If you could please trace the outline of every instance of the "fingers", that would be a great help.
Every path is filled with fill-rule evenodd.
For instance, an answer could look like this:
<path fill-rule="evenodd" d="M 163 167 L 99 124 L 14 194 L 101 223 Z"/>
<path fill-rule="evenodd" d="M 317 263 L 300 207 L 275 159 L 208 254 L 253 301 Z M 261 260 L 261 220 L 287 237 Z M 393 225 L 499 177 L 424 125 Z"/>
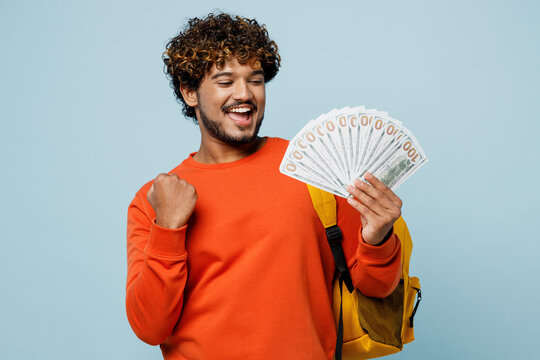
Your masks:
<path fill-rule="evenodd" d="M 364 177 L 373 187 L 379 191 L 380 191 L 397 206 L 401 208 L 402 206 L 402 202 L 400 198 L 386 185 L 370 173 L 365 173 Z"/>
<path fill-rule="evenodd" d="M 366 206 L 354 198 L 352 197 L 348 197 L 350 198 L 347 198 L 348 203 L 354 208 L 364 217 L 369 219 L 375 216 L 375 213 Z M 362 224 L 366 221 L 362 220 Z"/>
<path fill-rule="evenodd" d="M 378 244 L 384 237 L 401 214 L 401 209 L 402 203 L 400 198 L 396 195 L 383 183 L 370 173 L 366 173 L 365 178 L 369 183 L 359 180 L 354 181 L 355 186 L 349 185 L 348 190 L 354 197 L 348 199 L 349 204 L 361 214 L 362 218 L 362 236 L 367 243 L 374 244 Z"/>
<path fill-rule="evenodd" d="M 175 174 L 168 174 L 162 173 L 156 177 L 147 195 L 147 199 L 154 210 L 156 214 L 156 224 L 168 228 L 178 228 L 186 224 L 189 218 L 194 210 L 197 199 L 197 195 L 195 187 L 183 179 L 181 179 Z"/>
<path fill-rule="evenodd" d="M 354 181 L 354 186 L 359 191 L 363 193 L 368 196 L 374 200 L 380 205 L 386 209 L 390 209 L 396 206 L 389 198 L 384 191 L 380 190 L 369 184 L 361 180 L 358 179 Z M 363 200 L 359 198 L 361 201 Z"/>
<path fill-rule="evenodd" d="M 358 184 L 357 187 L 350 185 L 348 187 L 348 191 L 354 196 L 355 200 L 360 201 L 361 205 L 366 207 L 372 212 L 379 215 L 382 215 L 388 210 L 379 203 L 380 191 L 378 196 L 371 196 L 368 192 L 374 193 L 370 189 L 366 189 L 372 186 L 362 183 L 364 184 Z M 390 200 L 385 200 L 388 202 Z"/>
<path fill-rule="evenodd" d="M 365 177 L 369 182 L 369 184 L 358 179 L 353 182 L 355 186 L 349 185 L 348 190 L 354 197 L 358 201 L 365 207 L 370 210 L 370 213 L 363 210 L 367 217 L 371 217 L 372 213 L 385 218 L 390 217 L 396 220 L 401 214 L 402 201 L 392 190 L 370 173 L 366 173 Z M 360 212 L 360 207 L 356 209 Z"/>
<path fill-rule="evenodd" d="M 175 174 L 160 173 L 156 177 L 147 193 L 147 198 L 151 204 L 155 203 L 156 199 L 161 196 L 165 190 L 166 193 L 168 188 L 179 180 L 179 177 Z"/>
<path fill-rule="evenodd" d="M 175 174 L 159 173 L 161 174 L 158 174 L 153 183 L 154 184 L 158 184 L 169 181 L 177 180 L 180 178 Z"/>

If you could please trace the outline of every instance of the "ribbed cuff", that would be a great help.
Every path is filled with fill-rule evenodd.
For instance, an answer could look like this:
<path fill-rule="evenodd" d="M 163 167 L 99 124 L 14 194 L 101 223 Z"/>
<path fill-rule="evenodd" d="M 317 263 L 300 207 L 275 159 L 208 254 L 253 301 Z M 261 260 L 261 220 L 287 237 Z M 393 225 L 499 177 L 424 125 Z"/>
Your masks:
<path fill-rule="evenodd" d="M 153 255 L 167 257 L 182 257 L 186 255 L 185 242 L 185 237 L 187 226 L 187 224 L 177 229 L 171 229 L 162 227 L 156 224 L 155 219 L 153 219 L 150 230 L 149 239 L 145 251 Z"/>
<path fill-rule="evenodd" d="M 361 237 L 361 229 L 359 232 L 359 238 L 360 238 L 358 250 L 358 256 L 362 258 L 377 261 L 386 261 L 389 257 L 393 257 L 397 248 L 399 244 L 399 241 L 395 233 L 394 233 L 385 241 L 381 244 L 375 245 L 371 245 L 365 242 Z"/>

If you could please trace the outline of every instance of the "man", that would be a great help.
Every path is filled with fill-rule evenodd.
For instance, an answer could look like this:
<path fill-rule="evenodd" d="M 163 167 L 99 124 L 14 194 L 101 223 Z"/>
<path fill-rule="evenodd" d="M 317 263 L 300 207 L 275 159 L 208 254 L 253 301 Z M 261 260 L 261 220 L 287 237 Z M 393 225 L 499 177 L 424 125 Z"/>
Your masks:
<path fill-rule="evenodd" d="M 190 20 L 186 29 L 169 42 L 164 56 L 167 71 L 176 95 L 183 106 L 184 114 L 198 122 L 201 135 L 200 149 L 167 174 L 161 174 L 138 191 L 128 210 L 128 270 L 126 303 L 128 319 L 137 336 L 149 344 L 160 344 L 164 359 L 333 359 L 336 337 L 331 296 L 334 262 L 321 224 L 313 207 L 305 184 L 280 174 L 278 168 L 288 144 L 284 139 L 258 137 L 265 108 L 265 84 L 276 75 L 280 62 L 276 44 L 269 39 L 266 29 L 253 20 L 221 14 L 204 18 Z M 393 192 L 372 176 L 367 175 L 370 185 L 359 181 L 348 189 L 354 197 L 348 200 L 337 198 L 338 224 L 343 232 L 343 246 L 354 285 L 367 295 L 381 297 L 390 293 L 400 279 L 400 242 L 392 232 L 393 223 L 400 215 L 401 201 Z"/>

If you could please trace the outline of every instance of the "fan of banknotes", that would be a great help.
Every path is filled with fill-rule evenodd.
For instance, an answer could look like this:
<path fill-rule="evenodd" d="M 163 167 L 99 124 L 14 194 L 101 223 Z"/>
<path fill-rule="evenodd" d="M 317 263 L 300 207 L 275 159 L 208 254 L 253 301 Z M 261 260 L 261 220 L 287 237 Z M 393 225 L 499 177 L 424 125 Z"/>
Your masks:
<path fill-rule="evenodd" d="M 346 187 L 356 179 L 364 180 L 364 173 L 370 172 L 393 190 L 399 186 L 425 163 L 428 159 L 414 135 L 398 120 L 391 118 L 387 113 L 359 106 L 352 108 L 335 109 L 308 122 L 291 141 L 280 166 L 281 173 L 342 197 L 349 197 Z"/>

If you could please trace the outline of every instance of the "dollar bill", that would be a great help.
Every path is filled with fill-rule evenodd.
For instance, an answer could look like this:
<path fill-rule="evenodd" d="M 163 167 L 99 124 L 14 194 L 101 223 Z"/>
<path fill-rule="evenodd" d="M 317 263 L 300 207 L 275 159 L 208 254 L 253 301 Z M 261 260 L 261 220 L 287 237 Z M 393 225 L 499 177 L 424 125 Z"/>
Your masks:
<path fill-rule="evenodd" d="M 366 172 L 370 172 L 394 190 L 429 160 L 416 138 L 400 121 L 391 117 L 387 113 L 373 109 L 366 109 L 363 105 L 332 110 L 306 123 L 303 127 L 292 139 L 280 165 L 280 171 L 284 174 L 342 197 L 349 197 L 346 187 L 358 178 L 363 179 Z"/>

